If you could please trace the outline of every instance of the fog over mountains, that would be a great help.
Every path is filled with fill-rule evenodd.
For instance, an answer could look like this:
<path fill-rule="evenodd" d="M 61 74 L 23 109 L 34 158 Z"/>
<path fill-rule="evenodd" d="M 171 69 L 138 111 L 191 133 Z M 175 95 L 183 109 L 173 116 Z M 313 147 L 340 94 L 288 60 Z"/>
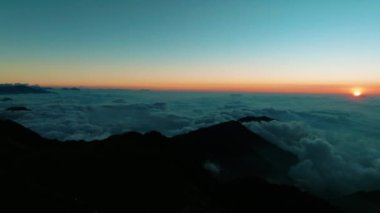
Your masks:
<path fill-rule="evenodd" d="M 173 136 L 222 122 L 241 118 L 247 116 L 267 116 L 276 120 L 268 122 L 246 122 L 244 125 L 274 144 L 296 155 L 301 161 L 290 169 L 289 176 L 303 189 L 322 195 L 346 194 L 360 190 L 380 189 L 380 153 L 379 148 L 380 128 L 380 97 L 372 96 L 360 99 L 348 96 L 318 95 L 290 95 L 260 94 L 172 92 L 112 90 L 73 90 L 51 89 L 45 94 L 35 94 L 1 95 L 1 98 L 9 98 L 13 100 L 0 101 L 0 117 L 13 120 L 28 127 L 47 138 L 65 140 L 86 140 L 103 139 L 111 135 L 124 133 L 128 131 L 147 132 L 153 130 L 158 131 L 167 136 Z M 10 107 L 26 107 L 31 111 L 5 111 Z"/>

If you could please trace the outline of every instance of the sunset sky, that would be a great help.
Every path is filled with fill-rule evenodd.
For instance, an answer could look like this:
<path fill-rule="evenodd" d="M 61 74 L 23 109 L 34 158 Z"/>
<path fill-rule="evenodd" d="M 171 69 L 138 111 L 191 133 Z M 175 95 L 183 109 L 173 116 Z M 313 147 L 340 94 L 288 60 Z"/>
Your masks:
<path fill-rule="evenodd" d="M 185 90 L 196 90 L 315 93 L 342 93 L 351 91 L 353 87 L 360 87 L 368 93 L 380 93 L 380 1 L 376 0 L 177 0 L 103 0 L 0 0 L 0 83 L 13 83 L 18 82 L 51 86 L 82 86 L 86 87 Z"/>

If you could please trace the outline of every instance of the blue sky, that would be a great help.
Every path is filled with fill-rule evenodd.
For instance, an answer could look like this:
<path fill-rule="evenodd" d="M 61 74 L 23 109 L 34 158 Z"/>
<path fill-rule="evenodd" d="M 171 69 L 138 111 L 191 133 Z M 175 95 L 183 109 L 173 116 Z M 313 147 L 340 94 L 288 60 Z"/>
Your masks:
<path fill-rule="evenodd" d="M 222 85 L 257 84 L 259 78 L 263 84 L 345 84 L 350 85 L 365 84 L 379 84 L 380 75 L 379 68 L 380 29 L 378 24 L 380 20 L 380 2 L 373 0 L 354 1 L 350 0 L 269 0 L 253 1 L 238 0 L 230 1 L 202 0 L 150 1 L 137 0 L 131 1 L 119 1 L 79 0 L 53 1 L 37 0 L 33 1 L 1 0 L 0 5 L 0 55 L 4 60 L 0 65 L 0 80 L 5 81 L 18 81 L 45 84 L 101 85 L 103 79 L 104 86 L 122 86 L 173 85 L 177 83 L 187 84 L 191 86 L 214 84 Z"/>

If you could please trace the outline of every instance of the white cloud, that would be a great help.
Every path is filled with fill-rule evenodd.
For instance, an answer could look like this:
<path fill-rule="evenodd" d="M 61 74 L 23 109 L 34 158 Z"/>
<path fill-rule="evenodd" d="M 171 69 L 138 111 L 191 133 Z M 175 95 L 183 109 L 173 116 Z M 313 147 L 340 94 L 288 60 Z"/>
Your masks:
<path fill-rule="evenodd" d="M 357 190 L 368 190 L 380 188 L 380 170 L 378 170 L 380 155 L 368 142 L 372 139 L 365 135 L 362 136 L 361 147 L 357 146 L 349 146 L 353 143 L 358 143 L 358 141 L 346 141 L 350 138 L 355 138 L 355 130 L 348 129 L 343 137 L 339 137 L 340 134 L 332 134 L 328 131 L 336 131 L 333 129 L 316 129 L 302 122 L 290 121 L 288 122 L 275 121 L 268 123 L 252 123 L 246 124 L 249 128 L 258 133 L 268 140 L 287 150 L 299 156 L 300 162 L 291 169 L 289 174 L 298 184 L 302 188 L 322 195 L 329 196 L 351 193 Z"/>
<path fill-rule="evenodd" d="M 182 133 L 221 122 L 250 115 L 265 115 L 279 120 L 268 123 L 250 123 L 246 125 L 273 143 L 296 154 L 302 161 L 290 170 L 290 176 L 297 181 L 300 187 L 323 194 L 332 192 L 339 193 L 351 192 L 355 190 L 380 188 L 380 109 L 380 97 L 371 97 L 355 100 L 341 96 L 274 95 L 246 94 L 233 95 L 225 93 L 158 92 L 109 90 L 92 90 L 70 91 L 57 90 L 50 94 L 16 95 L 8 96 L 14 101 L 0 102 L 0 116 L 14 120 L 36 131 L 45 137 L 63 140 L 90 140 L 103 138 L 128 131 L 135 131 L 144 132 L 152 130 L 156 130 L 170 136 Z M 14 105 L 27 107 L 32 110 L 27 112 L 8 112 L 3 110 Z"/>

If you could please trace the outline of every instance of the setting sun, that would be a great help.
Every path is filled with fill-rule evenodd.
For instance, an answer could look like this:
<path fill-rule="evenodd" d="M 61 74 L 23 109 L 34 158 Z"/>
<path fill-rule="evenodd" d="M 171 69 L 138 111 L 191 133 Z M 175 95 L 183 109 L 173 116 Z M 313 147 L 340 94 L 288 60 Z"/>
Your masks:
<path fill-rule="evenodd" d="M 355 97 L 360 97 L 364 94 L 363 93 L 362 89 L 356 88 L 352 90 L 352 95 Z"/>

